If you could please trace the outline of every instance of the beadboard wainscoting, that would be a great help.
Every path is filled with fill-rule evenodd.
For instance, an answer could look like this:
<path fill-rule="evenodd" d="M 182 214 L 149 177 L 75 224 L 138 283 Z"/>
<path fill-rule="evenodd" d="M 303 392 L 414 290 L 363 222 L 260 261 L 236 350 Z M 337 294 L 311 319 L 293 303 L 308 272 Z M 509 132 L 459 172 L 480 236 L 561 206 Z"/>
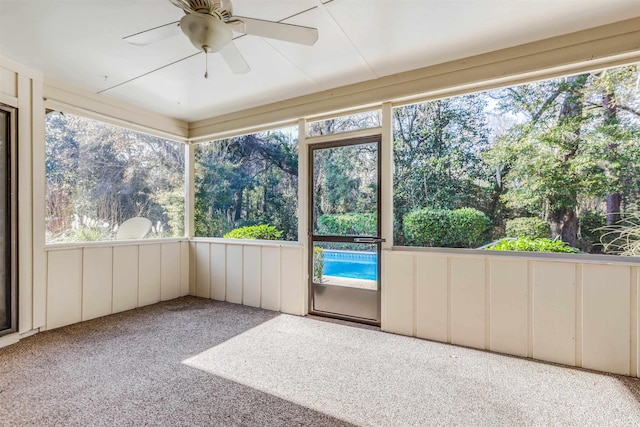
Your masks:
<path fill-rule="evenodd" d="M 629 263 L 546 258 L 466 254 L 452 254 L 395 250 L 383 252 L 382 330 L 389 332 L 545 361 L 638 377 L 638 279 L 638 267 Z"/>
<path fill-rule="evenodd" d="M 276 242 L 241 241 L 228 239 L 213 241 L 191 241 L 193 265 L 192 295 L 267 309 L 300 316 L 306 313 L 306 282 L 303 277 L 304 248 L 296 243 Z"/>
<path fill-rule="evenodd" d="M 163 242 L 141 241 L 133 243 L 101 244 L 94 246 L 63 248 L 50 247 L 46 252 L 47 264 L 47 285 L 46 328 L 51 329 L 183 296 L 189 294 L 189 244 L 185 241 Z"/>

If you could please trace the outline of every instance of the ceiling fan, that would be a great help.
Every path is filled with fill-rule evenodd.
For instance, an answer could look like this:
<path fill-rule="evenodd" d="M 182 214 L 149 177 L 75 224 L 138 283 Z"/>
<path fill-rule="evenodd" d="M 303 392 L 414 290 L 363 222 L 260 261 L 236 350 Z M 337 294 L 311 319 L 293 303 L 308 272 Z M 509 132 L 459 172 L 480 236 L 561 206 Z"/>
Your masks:
<path fill-rule="evenodd" d="M 231 0 L 168 0 L 174 5 L 182 9 L 186 15 L 181 20 L 140 32 L 123 38 L 127 42 L 137 45 L 147 45 L 172 36 L 178 33 L 180 29 L 197 49 L 207 54 L 211 52 L 219 52 L 232 71 L 237 74 L 246 73 L 251 69 L 233 42 L 233 31 L 240 33 L 259 36 L 312 46 L 318 40 L 318 30 L 314 28 L 233 15 Z M 209 71 L 205 71 L 206 79 Z"/>

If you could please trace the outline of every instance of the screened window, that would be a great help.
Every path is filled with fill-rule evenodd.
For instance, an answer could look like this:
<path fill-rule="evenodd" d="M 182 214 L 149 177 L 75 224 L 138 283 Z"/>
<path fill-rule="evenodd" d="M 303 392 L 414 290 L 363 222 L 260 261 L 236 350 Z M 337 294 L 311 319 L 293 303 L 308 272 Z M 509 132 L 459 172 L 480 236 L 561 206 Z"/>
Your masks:
<path fill-rule="evenodd" d="M 184 235 L 184 149 L 182 144 L 114 126 L 98 121 L 61 112 L 49 112 L 46 116 L 46 242 L 51 243 L 111 240 L 117 237 L 120 225 L 130 218 L 140 217 L 148 219 L 151 225 L 145 238 L 177 237 Z"/>
<path fill-rule="evenodd" d="M 298 127 L 290 127 L 198 144 L 195 154 L 195 235 L 201 237 L 222 237 L 297 241 L 298 145 Z"/>
<path fill-rule="evenodd" d="M 308 125 L 309 131 L 309 136 L 318 136 L 372 128 L 381 126 L 381 110 L 373 110 L 354 114 L 340 116 L 333 118 L 310 122 Z"/>
<path fill-rule="evenodd" d="M 640 99 L 638 66 L 623 67 L 401 107 L 394 110 L 394 244 L 399 245 L 560 252 L 601 253 L 635 255 L 640 251 L 640 223 L 637 212 L 640 199 Z"/>

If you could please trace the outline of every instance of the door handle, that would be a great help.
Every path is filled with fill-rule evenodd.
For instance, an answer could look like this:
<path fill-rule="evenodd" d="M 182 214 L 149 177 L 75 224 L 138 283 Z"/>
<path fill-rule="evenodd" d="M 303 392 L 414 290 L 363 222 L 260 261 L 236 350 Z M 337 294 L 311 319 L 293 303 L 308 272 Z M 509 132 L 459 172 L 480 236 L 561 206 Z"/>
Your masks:
<path fill-rule="evenodd" d="M 354 242 L 359 243 L 375 243 L 386 242 L 386 239 L 382 238 L 377 238 L 365 237 L 363 238 L 354 238 Z"/>

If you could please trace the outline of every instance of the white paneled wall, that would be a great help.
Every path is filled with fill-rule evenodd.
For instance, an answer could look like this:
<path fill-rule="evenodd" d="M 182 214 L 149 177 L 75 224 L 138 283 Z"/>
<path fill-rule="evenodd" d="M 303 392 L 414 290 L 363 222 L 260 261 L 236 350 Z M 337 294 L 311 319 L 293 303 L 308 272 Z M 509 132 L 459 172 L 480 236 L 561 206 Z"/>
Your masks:
<path fill-rule="evenodd" d="M 382 330 L 389 332 L 601 371 L 637 376 L 640 361 L 638 308 L 640 303 L 638 266 L 633 265 L 481 255 L 392 250 L 383 252 Z M 157 242 L 47 250 L 47 299 L 46 328 L 51 329 L 189 294 L 298 315 L 305 315 L 307 303 L 303 247 L 294 244 L 228 241 Z"/>
<path fill-rule="evenodd" d="M 145 242 L 132 244 L 102 245 L 91 247 L 64 249 L 51 249 L 47 250 L 47 293 L 46 328 L 51 329 L 167 300 L 188 294 L 189 268 L 189 247 L 187 242 Z"/>
<path fill-rule="evenodd" d="M 389 332 L 574 366 L 638 377 L 638 321 L 638 265 L 610 264 L 588 261 L 558 260 L 440 253 L 397 251 L 383 251 L 383 268 L 382 329 Z"/>
<path fill-rule="evenodd" d="M 192 252 L 195 261 L 193 283 L 196 296 L 252 306 L 292 314 L 301 315 L 305 313 L 307 304 L 304 289 L 307 285 L 303 277 L 303 248 L 295 244 L 243 242 L 228 240 L 223 242 L 219 241 L 199 241 L 191 242 Z"/>

